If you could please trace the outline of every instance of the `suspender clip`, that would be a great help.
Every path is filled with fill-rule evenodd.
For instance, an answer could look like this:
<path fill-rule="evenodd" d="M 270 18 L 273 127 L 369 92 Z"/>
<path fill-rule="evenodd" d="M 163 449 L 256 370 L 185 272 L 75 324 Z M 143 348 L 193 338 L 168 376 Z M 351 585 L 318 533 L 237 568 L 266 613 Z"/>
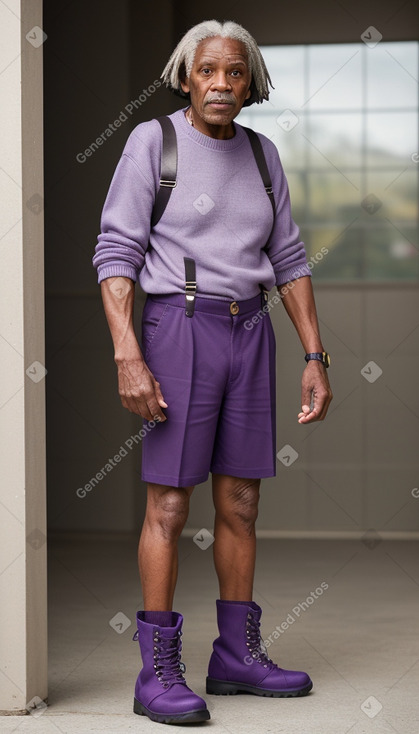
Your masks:
<path fill-rule="evenodd" d="M 268 301 L 269 291 L 265 288 L 263 284 L 259 284 L 261 295 L 262 306 Z"/>
<path fill-rule="evenodd" d="M 185 271 L 185 294 L 186 306 L 185 310 L 186 316 L 190 318 L 194 316 L 195 300 L 195 294 L 197 289 L 195 261 L 190 258 L 184 257 Z"/>

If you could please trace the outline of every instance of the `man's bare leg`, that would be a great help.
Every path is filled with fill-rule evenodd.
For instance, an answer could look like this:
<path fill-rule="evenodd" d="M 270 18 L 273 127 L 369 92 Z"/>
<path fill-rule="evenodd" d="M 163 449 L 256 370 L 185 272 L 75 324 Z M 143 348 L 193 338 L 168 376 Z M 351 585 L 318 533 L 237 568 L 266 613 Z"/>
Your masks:
<path fill-rule="evenodd" d="M 212 479 L 215 514 L 213 553 L 215 566 L 220 586 L 220 598 L 225 600 L 246 601 L 252 600 L 253 584 L 256 553 L 256 546 L 255 523 L 257 519 L 260 483 L 260 479 L 244 479 L 218 474 L 213 474 Z"/>
<path fill-rule="evenodd" d="M 138 546 L 138 562 L 143 594 L 143 608 L 150 611 L 154 610 L 167 611 L 172 610 L 173 601 L 178 572 L 178 539 L 185 524 L 189 511 L 189 499 L 194 487 L 174 487 L 148 483 L 147 488 L 147 502 L 146 513 Z"/>

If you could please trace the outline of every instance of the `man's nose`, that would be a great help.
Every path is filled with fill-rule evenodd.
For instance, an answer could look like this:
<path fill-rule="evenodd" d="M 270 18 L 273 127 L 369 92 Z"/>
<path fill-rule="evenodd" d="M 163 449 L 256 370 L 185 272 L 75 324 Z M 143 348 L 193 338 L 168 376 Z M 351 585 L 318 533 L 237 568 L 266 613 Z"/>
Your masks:
<path fill-rule="evenodd" d="M 212 82 L 212 88 L 220 91 L 224 91 L 231 88 L 230 80 L 229 79 L 225 72 L 219 71 L 214 76 Z"/>

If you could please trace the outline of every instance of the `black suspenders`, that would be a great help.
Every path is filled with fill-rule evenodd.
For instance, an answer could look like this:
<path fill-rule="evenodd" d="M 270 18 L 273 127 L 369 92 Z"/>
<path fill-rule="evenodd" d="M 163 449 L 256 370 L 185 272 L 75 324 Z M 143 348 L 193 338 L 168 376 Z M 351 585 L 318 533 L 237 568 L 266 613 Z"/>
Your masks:
<path fill-rule="evenodd" d="M 153 210 L 151 220 L 151 227 L 155 226 L 160 219 L 168 203 L 172 190 L 176 186 L 177 164 L 177 142 L 175 129 L 170 119 L 166 116 L 162 116 L 157 119 L 162 129 L 163 138 L 162 147 L 160 183 Z"/>
<path fill-rule="evenodd" d="M 151 218 L 151 227 L 155 226 L 163 214 L 170 198 L 173 189 L 176 185 L 177 167 L 178 158 L 176 133 L 172 122 L 166 115 L 156 118 L 161 126 L 163 139 L 162 145 L 161 168 L 159 187 L 156 196 Z M 248 136 L 257 165 L 267 194 L 272 205 L 273 215 L 275 220 L 275 203 L 270 175 L 261 143 L 258 135 L 252 129 L 242 126 Z M 186 315 L 191 318 L 194 312 L 196 285 L 196 274 L 195 261 L 190 258 L 184 257 L 185 271 Z M 264 292 L 266 301 L 266 290 Z"/>
<path fill-rule="evenodd" d="M 243 127 L 248 136 L 256 162 L 267 194 L 270 200 L 272 207 L 274 220 L 275 218 L 275 203 L 272 186 L 270 175 L 260 139 L 256 132 L 249 128 Z"/>

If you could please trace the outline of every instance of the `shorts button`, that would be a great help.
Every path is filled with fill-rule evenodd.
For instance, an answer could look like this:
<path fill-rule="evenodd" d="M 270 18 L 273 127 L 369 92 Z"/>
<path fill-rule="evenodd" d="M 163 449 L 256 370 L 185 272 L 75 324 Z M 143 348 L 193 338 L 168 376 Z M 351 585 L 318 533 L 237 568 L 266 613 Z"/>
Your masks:
<path fill-rule="evenodd" d="M 230 311 L 232 315 L 236 315 L 239 311 L 239 306 L 234 300 L 230 305 Z"/>

